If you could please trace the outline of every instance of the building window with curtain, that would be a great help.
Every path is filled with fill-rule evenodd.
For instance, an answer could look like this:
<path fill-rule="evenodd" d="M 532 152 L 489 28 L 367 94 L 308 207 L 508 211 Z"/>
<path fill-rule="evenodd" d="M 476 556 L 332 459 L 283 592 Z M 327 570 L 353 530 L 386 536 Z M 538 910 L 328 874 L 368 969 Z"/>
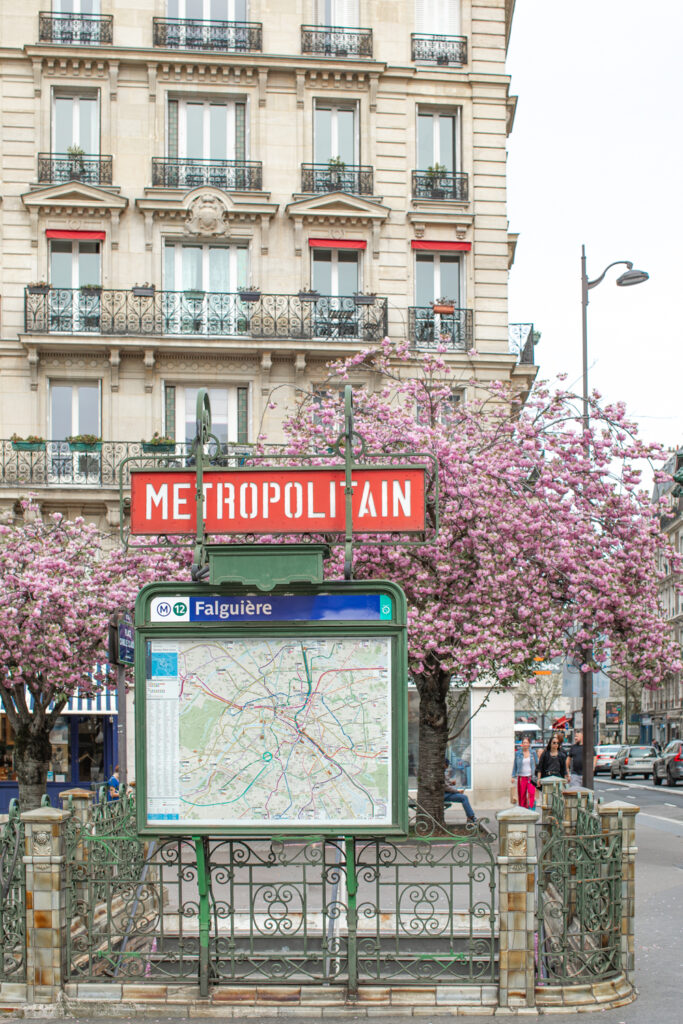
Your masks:
<path fill-rule="evenodd" d="M 412 59 L 416 61 L 445 65 L 463 65 L 467 59 L 466 39 L 460 35 L 460 0 L 415 0 L 415 31 L 412 36 Z"/>
<path fill-rule="evenodd" d="M 247 285 L 248 248 L 241 245 L 222 245 L 176 242 L 166 242 L 164 249 L 163 279 L 164 287 L 162 310 L 164 332 L 168 334 L 192 334 L 231 335 L 248 333 L 249 325 L 237 293 Z"/>
<path fill-rule="evenodd" d="M 218 439 L 222 446 L 247 444 L 249 439 L 248 406 L 249 387 L 237 385 L 227 385 L 208 388 L 212 417 L 212 431 Z M 199 387 L 193 385 L 165 383 L 164 388 L 164 434 L 179 442 L 191 443 L 196 435 L 196 404 Z"/>
<path fill-rule="evenodd" d="M 359 28 L 359 0 L 316 0 L 314 9 L 316 25 L 302 26 L 302 52 L 335 57 L 372 57 L 372 30 Z"/>
<path fill-rule="evenodd" d="M 99 333 L 101 324 L 101 241 L 97 239 L 63 238 L 48 238 L 49 254 L 49 326 L 50 332 L 67 333 Z M 69 234 L 69 232 L 54 232 L 54 234 Z"/>
<path fill-rule="evenodd" d="M 470 319 L 464 306 L 464 279 L 462 253 L 448 251 L 427 252 L 417 251 L 415 255 L 415 306 L 409 309 L 409 324 L 412 342 L 418 348 L 440 347 L 464 352 L 468 346 L 471 329 Z"/>
<path fill-rule="evenodd" d="M 461 173 L 460 160 L 460 109 L 448 111 L 433 110 L 417 107 L 417 169 L 413 173 L 413 197 L 418 198 L 468 201 L 467 176 Z"/>
<path fill-rule="evenodd" d="M 153 184 L 157 186 L 188 189 L 209 185 L 226 190 L 250 190 L 261 186 L 260 167 L 247 167 L 247 105 L 244 99 L 228 99 L 172 98 L 168 100 L 167 117 L 167 157 L 163 160 L 155 159 L 153 166 Z"/>

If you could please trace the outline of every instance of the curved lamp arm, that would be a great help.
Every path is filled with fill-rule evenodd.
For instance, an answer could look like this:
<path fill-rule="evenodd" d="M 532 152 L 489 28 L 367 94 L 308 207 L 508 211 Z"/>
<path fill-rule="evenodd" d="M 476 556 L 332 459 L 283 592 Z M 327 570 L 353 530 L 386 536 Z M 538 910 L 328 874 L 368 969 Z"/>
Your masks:
<path fill-rule="evenodd" d="M 586 278 L 586 286 L 589 290 L 600 284 L 603 280 L 608 270 L 617 265 L 625 265 L 629 271 L 633 269 L 633 263 L 630 261 L 620 260 L 622 261 L 614 261 L 607 266 L 599 277 L 591 281 Z"/>

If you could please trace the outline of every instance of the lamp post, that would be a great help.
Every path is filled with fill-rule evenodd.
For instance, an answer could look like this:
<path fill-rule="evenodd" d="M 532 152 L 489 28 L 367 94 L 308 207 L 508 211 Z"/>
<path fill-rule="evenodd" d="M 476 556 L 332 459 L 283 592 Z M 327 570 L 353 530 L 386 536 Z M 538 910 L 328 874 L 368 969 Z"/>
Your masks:
<path fill-rule="evenodd" d="M 602 282 L 608 270 L 615 266 L 625 265 L 627 269 L 615 280 L 618 286 L 625 287 L 643 283 L 649 279 L 649 274 L 645 271 L 634 269 L 631 261 L 621 260 L 610 263 L 596 279 L 589 280 L 587 274 L 585 245 L 582 245 L 581 260 L 582 335 L 583 429 L 586 436 L 589 427 L 588 376 L 587 321 L 588 292 Z M 593 788 L 593 758 L 594 742 L 593 719 L 593 674 L 589 667 L 588 671 L 581 670 L 584 762 L 583 767 L 583 786 Z M 590 664 L 591 651 L 585 650 L 581 652 L 582 664 Z M 628 722 L 625 729 L 628 736 Z"/>

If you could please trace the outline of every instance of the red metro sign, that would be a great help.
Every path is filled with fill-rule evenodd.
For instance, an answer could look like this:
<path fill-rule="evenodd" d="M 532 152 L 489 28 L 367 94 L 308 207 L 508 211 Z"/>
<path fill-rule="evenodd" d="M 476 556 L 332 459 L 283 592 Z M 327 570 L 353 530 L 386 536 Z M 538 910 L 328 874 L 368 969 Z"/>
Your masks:
<path fill-rule="evenodd" d="M 203 477 L 205 530 L 212 534 L 343 533 L 345 529 L 345 473 L 343 468 L 310 467 L 260 468 L 205 470 Z M 354 531 L 362 533 L 397 532 L 421 532 L 425 530 L 425 471 L 423 467 L 355 467 L 352 476 L 352 519 Z M 194 470 L 133 470 L 131 474 L 131 533 L 142 535 L 195 533 L 196 529 L 196 476 Z"/>

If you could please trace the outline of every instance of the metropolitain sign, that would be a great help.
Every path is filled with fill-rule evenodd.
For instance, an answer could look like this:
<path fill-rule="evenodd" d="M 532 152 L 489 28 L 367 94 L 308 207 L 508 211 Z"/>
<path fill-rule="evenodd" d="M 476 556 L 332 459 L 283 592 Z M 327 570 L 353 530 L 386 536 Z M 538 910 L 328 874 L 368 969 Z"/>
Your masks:
<path fill-rule="evenodd" d="M 204 506 L 203 513 L 205 531 L 214 534 L 343 533 L 345 529 L 345 473 L 343 467 L 258 467 L 247 469 L 206 469 L 203 475 Z M 421 532 L 425 530 L 425 467 L 355 467 L 352 474 L 352 519 L 354 531 L 364 533 L 395 532 Z M 131 475 L 131 533 L 142 535 L 195 533 L 196 527 L 196 476 L 194 470 L 132 470 Z"/>

